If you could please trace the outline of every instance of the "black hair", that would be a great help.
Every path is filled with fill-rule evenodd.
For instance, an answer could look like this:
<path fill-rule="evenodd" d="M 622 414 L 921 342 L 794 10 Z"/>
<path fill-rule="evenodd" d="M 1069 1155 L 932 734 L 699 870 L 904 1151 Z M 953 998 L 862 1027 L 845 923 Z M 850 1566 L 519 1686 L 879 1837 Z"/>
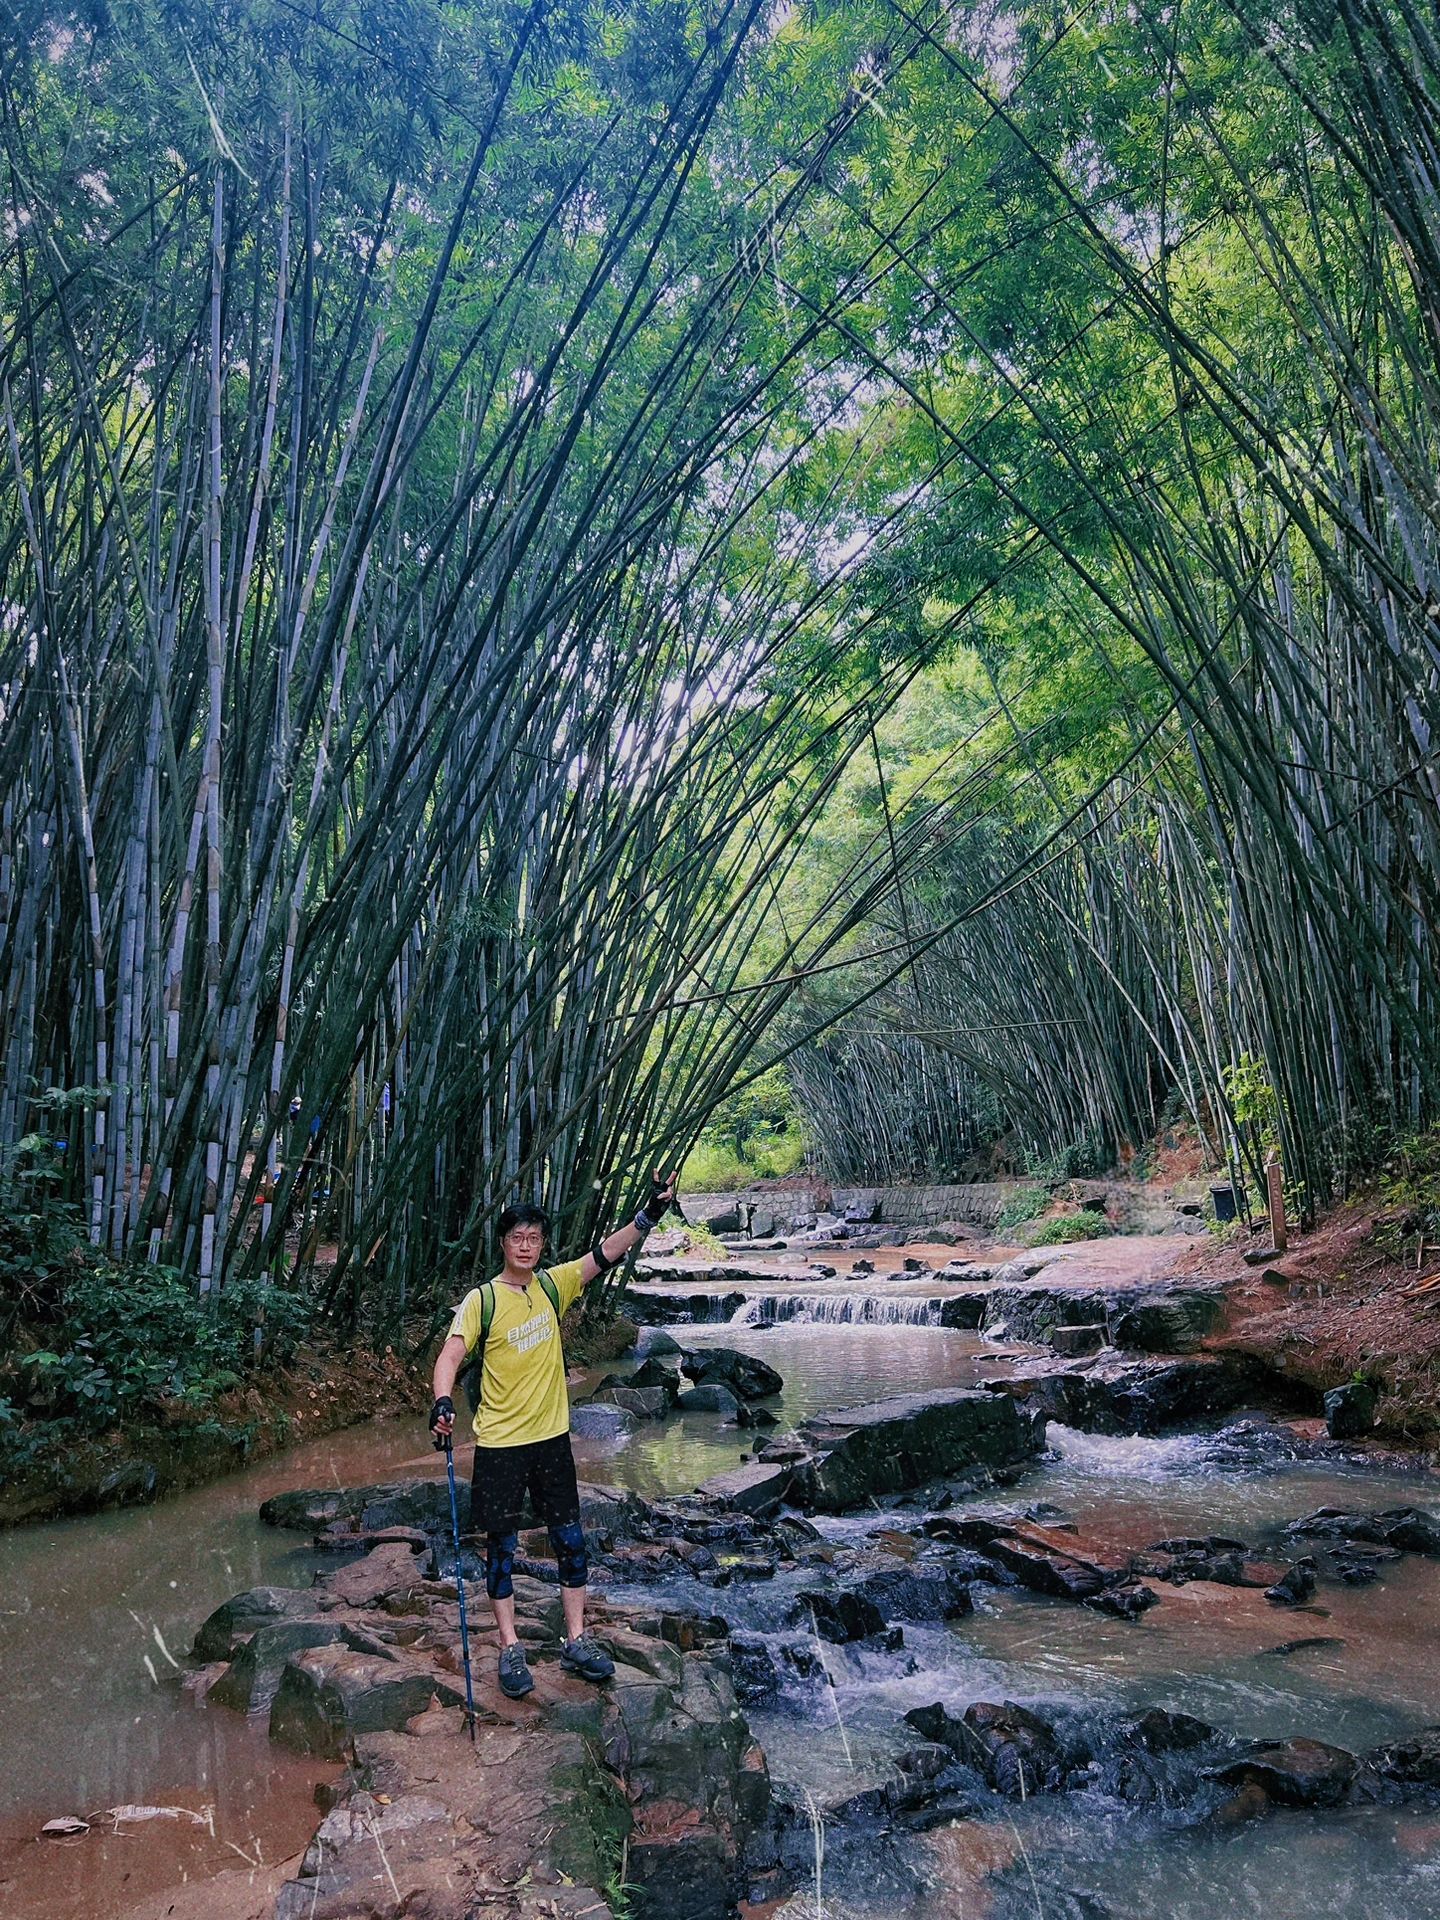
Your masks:
<path fill-rule="evenodd" d="M 505 1208 L 500 1214 L 497 1227 L 498 1237 L 502 1240 L 513 1229 L 519 1226 L 538 1226 L 548 1235 L 550 1227 L 550 1217 L 544 1208 L 536 1204 L 526 1202 Z"/>

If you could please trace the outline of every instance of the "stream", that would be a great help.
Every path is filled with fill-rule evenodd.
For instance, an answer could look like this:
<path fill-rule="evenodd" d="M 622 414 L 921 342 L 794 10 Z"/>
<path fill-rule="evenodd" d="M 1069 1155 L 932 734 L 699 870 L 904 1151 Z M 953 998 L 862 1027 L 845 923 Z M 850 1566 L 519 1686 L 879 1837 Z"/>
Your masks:
<path fill-rule="evenodd" d="M 261 1500 L 288 1487 L 369 1483 L 442 1471 L 416 1421 L 378 1421 L 304 1445 L 217 1484 L 150 1506 L 0 1534 L 0 1908 L 9 1920 L 83 1920 L 125 1913 L 170 1884 L 298 1854 L 316 1822 L 311 1790 L 337 1770 L 286 1754 L 230 1712 L 195 1707 L 178 1683 L 195 1627 L 218 1602 L 255 1583 L 307 1585 L 319 1556 L 256 1519 Z M 938 1700 L 956 1714 L 976 1700 L 1185 1710 L 1245 1736 L 1309 1735 L 1355 1749 L 1440 1720 L 1440 1563 L 1407 1554 L 1370 1587 L 1321 1587 L 1324 1619 L 1277 1611 L 1251 1589 L 1164 1586 L 1162 1603 L 1133 1624 L 1019 1591 L 978 1589 L 976 1612 L 947 1626 L 906 1627 L 903 1656 L 824 1646 L 831 1687 L 802 1689 L 750 1717 L 780 1794 L 824 1807 L 883 1779 L 909 1735 L 902 1713 Z M 1275 1915 L 1440 1920 L 1440 1817 L 1428 1812 L 1289 1813 L 1224 1832 L 1173 1828 L 1158 1816 L 1082 1793 L 1017 1804 L 1002 1821 L 966 1821 L 849 1850 L 843 1825 L 822 1827 L 820 1882 L 782 1907 L 783 1920 L 930 1920 L 938 1913 L 1019 1920 L 1271 1920 Z M 1051 1454 L 1015 1486 L 956 1503 L 1077 1524 L 1084 1537 L 1134 1549 L 1173 1534 L 1234 1533 L 1264 1552 L 1285 1522 L 1318 1507 L 1440 1506 L 1435 1475 L 1290 1458 L 1276 1433 L 1112 1440 L 1051 1428 Z M 1005 1352 L 977 1336 L 923 1325 L 781 1323 L 764 1329 L 735 1323 L 677 1329 L 686 1344 L 732 1344 L 771 1362 L 787 1382 L 775 1408 L 783 1430 L 812 1413 L 907 1391 L 975 1384 L 1004 1370 Z M 655 1494 L 686 1490 L 737 1461 L 760 1437 L 693 1413 L 650 1424 L 619 1444 L 576 1441 L 581 1477 Z M 213 1807 L 213 1829 L 160 1821 L 79 1844 L 36 1840 L 42 1821 L 126 1802 Z M 788 1598 L 785 1578 L 716 1592 L 677 1577 L 668 1596 L 762 1633 L 777 1631 Z M 914 1508 L 819 1522 L 839 1546 L 917 1517 Z M 1330 1642 L 1286 1655 L 1275 1650 L 1296 1635 Z"/>

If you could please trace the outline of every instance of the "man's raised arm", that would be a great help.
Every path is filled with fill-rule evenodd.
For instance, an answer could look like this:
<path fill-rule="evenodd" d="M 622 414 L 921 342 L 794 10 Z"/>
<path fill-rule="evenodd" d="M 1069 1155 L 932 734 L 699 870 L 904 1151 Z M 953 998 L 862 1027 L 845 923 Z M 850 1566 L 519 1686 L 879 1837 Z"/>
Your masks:
<path fill-rule="evenodd" d="M 582 1284 L 587 1285 L 598 1276 L 619 1264 L 660 1221 L 673 1203 L 679 1175 L 678 1168 L 665 1180 L 657 1172 L 652 1173 L 650 1193 L 631 1221 L 596 1243 L 582 1261 Z"/>

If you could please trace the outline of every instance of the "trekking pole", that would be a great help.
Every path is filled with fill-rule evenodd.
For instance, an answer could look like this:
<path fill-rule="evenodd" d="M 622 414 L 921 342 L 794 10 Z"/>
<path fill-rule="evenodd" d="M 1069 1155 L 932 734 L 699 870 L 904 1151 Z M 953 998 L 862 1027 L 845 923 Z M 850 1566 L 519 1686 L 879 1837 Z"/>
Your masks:
<path fill-rule="evenodd" d="M 437 1449 L 442 1448 L 446 1456 L 455 1556 L 455 1571 L 459 1601 L 462 1659 L 465 1680 L 467 1725 L 472 1743 L 476 1741 L 476 1724 L 468 1634 L 468 1624 L 462 1564 L 457 1491 L 453 1463 L 453 1441 L 449 1432 L 437 1437 L 434 1443 Z"/>

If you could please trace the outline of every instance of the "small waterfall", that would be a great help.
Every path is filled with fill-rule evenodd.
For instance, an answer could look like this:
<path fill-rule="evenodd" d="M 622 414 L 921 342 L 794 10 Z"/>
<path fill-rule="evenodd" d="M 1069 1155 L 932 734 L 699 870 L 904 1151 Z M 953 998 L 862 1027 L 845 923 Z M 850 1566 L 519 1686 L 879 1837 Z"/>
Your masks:
<path fill-rule="evenodd" d="M 942 1326 L 942 1299 L 846 1293 L 817 1294 L 752 1294 L 732 1315 L 728 1324 L 739 1326 L 771 1322 L 797 1322 L 806 1324 Z"/>

